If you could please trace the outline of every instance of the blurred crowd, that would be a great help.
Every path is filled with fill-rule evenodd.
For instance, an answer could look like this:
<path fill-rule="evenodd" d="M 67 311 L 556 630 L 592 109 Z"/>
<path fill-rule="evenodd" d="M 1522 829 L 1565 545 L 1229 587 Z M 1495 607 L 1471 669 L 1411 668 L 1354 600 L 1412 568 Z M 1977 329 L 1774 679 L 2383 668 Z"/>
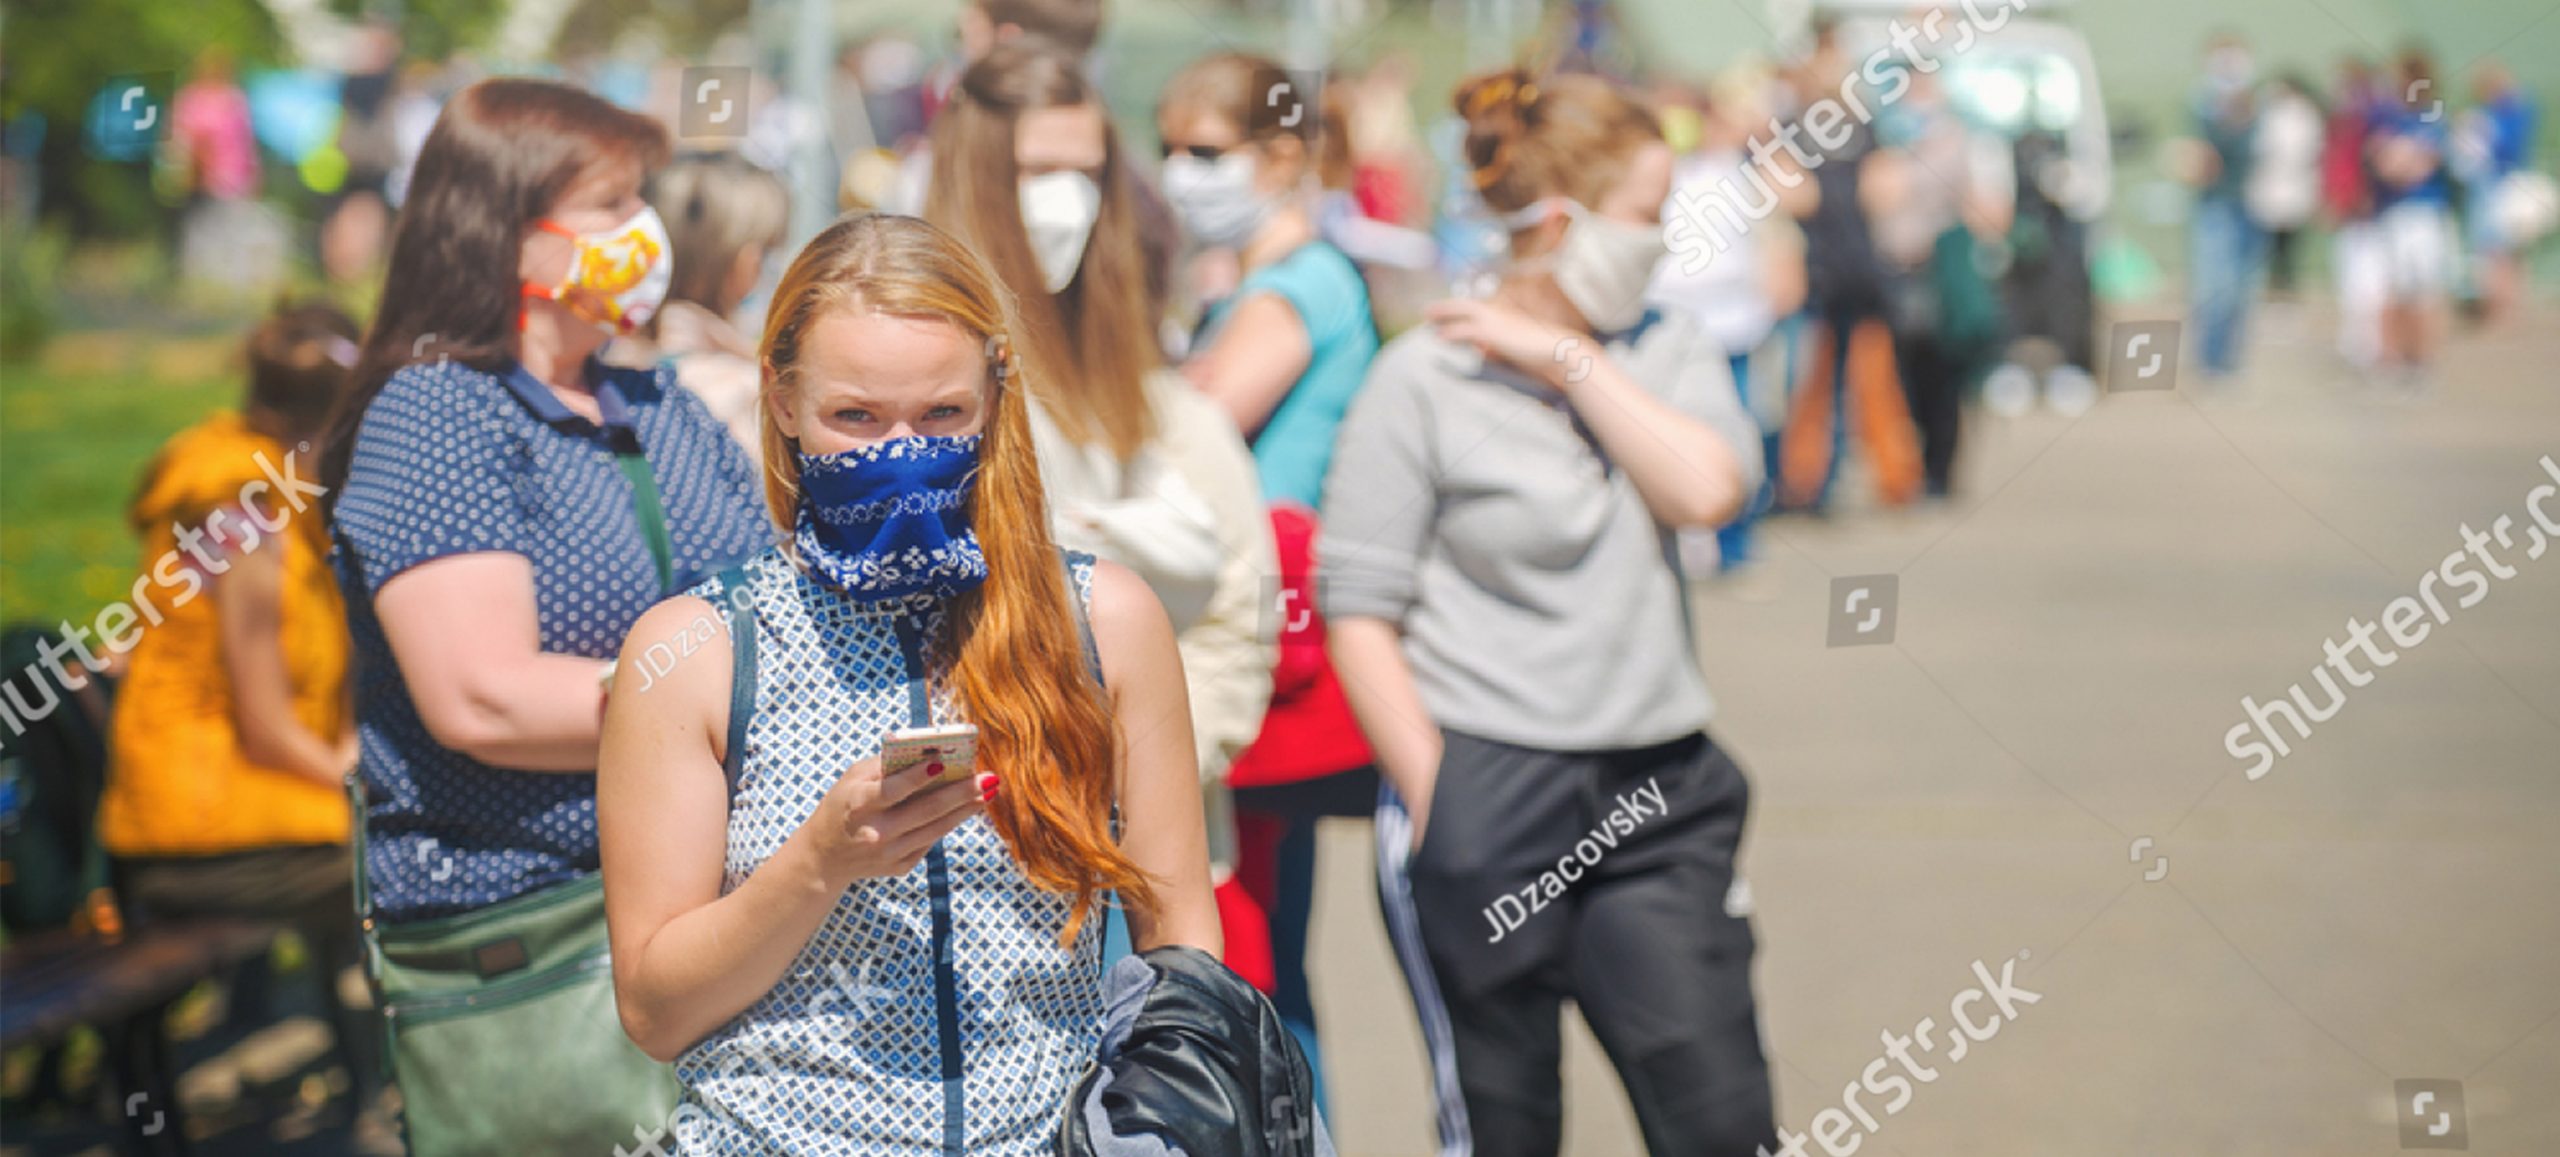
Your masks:
<path fill-rule="evenodd" d="M 332 282 L 381 286 L 370 321 L 297 305 L 254 329 L 245 403 L 172 439 L 141 480 L 131 523 L 207 593 L 89 666 L 122 675 L 100 827 L 141 920 L 241 911 L 297 921 L 339 969 L 368 958 L 376 1001 L 419 1001 L 415 934 L 604 881 L 580 936 L 613 936 L 614 1047 L 673 1062 L 670 1130 L 687 1153 L 953 1137 L 963 1102 L 926 1077 L 957 1048 L 1020 1086 L 968 1096 L 972 1151 L 1032 1152 L 1072 1073 L 1027 1059 L 1095 1045 L 1096 981 L 1048 968 L 1188 945 L 1214 955 L 1269 1002 L 1322 1112 L 1324 1064 L 1307 943 L 1320 819 L 1374 820 L 1381 903 L 1429 1051 L 1441 1153 L 1554 1153 L 1561 1135 L 1559 1005 L 1572 998 L 1609 1051 L 1655 1154 L 1742 1154 L 1779 1143 L 1750 984 L 1750 898 L 1733 869 L 1747 809 L 1744 771 L 1718 743 L 1686 616 L 1691 581 L 1767 598 L 1752 529 L 1771 513 L 1830 513 L 1853 448 L 1881 506 L 1949 498 L 1975 415 L 2086 410 L 2099 394 L 2091 256 L 2107 161 L 2075 133 L 2083 108 L 1947 48 L 1915 52 L 1881 22 L 1818 25 L 1802 53 L 1635 88 L 1607 5 L 1571 5 L 1546 60 L 1416 99 L 1416 62 L 1393 53 L 1308 83 L 1249 53 L 1204 54 L 1156 93 L 1150 127 L 1115 123 L 1101 99 L 1099 6 L 1079 0 L 983 0 L 964 6 L 949 59 L 893 35 L 845 46 L 820 116 L 757 76 L 742 134 L 677 141 L 677 66 L 598 66 L 539 81 L 407 58 L 390 26 L 368 26 L 329 89 L 335 129 L 291 161 L 326 197 L 317 255 Z M 2258 287 L 2296 294 L 2315 227 L 2329 231 L 2345 358 L 2398 382 L 2423 376 L 2457 290 L 2493 325 L 2518 315 L 2524 249 L 2551 227 L 2551 183 L 2533 170 L 2534 103 L 2492 62 L 2453 109 L 2423 54 L 2343 65 L 2332 90 L 2257 77 L 2243 44 L 2212 43 L 2175 170 L 2193 186 L 2192 351 L 2209 378 L 2237 372 Z M 927 682 L 987 727 L 978 793 L 899 820 L 957 850 L 854 868 L 815 909 L 749 887 L 793 854 L 777 840 L 841 803 L 834 775 L 878 754 L 859 719 L 928 714 Z M 163 165 L 184 188 L 183 264 L 227 278 L 265 261 L 261 167 L 281 159 L 227 57 L 207 52 L 172 99 Z M 1024 844 L 1030 831 L 1105 831 L 1088 795 L 1008 726 L 1070 743 L 1089 720 L 1034 684 L 1063 669 L 1054 591 L 1017 576 L 1021 543 L 1070 551 L 1064 597 L 1115 695 L 1151 688 L 1142 619 L 1166 635 L 1187 743 L 1129 725 L 1107 841 Z M 763 615 L 727 739 L 685 713 L 690 677 L 626 671 L 689 592 Z M 821 964 L 891 960 L 898 1034 L 830 1036 L 798 988 Z M 819 141 L 838 175 L 837 224 L 793 253 L 791 161 Z M 1059 900 L 1142 868 L 1160 893 L 1091 928 Z M 308 513 L 246 488 L 299 460 L 330 496 Z M 376 1073 L 380 1014 L 339 1007 L 346 1065 Z M 993 376 L 995 402 L 907 397 L 951 365 Z M 849 301 L 929 322 L 927 335 L 829 329 Z M 984 513 L 1027 470 L 1048 522 L 1033 531 Z M 387 1148 L 398 1095 L 358 1079 L 368 1145 Z M 954 635 L 897 636 L 841 602 L 896 605 Z M 992 673 L 973 641 L 1006 631 L 1029 675 Z M 782 1053 L 786 1080 L 751 1091 L 732 1071 Z M 216 515 L 292 533 L 186 537 Z M 409 1101 L 409 1134 L 456 1127 Z M 612 1112 L 652 1097 L 645 1065 Z"/>
<path fill-rule="evenodd" d="M 2525 291 L 2524 254 L 2560 220 L 2560 187 L 2533 166 L 2540 109 L 2501 61 L 2479 60 L 2459 95 L 2425 51 L 2412 47 L 2381 63 L 2354 55 L 2340 61 L 2327 93 L 2298 73 L 2262 79 L 2245 42 L 2227 34 L 2210 42 L 2192 108 L 2195 136 L 2174 159 L 2175 169 L 2196 191 L 2189 294 L 2201 368 L 2210 380 L 2225 379 L 2239 370 L 2249 312 L 2261 289 L 2283 300 L 2297 295 L 2314 230 L 2327 230 L 2338 319 L 2336 349 L 2349 367 L 2391 388 L 2422 388 L 2458 301 L 2484 328 L 2513 326 Z"/>

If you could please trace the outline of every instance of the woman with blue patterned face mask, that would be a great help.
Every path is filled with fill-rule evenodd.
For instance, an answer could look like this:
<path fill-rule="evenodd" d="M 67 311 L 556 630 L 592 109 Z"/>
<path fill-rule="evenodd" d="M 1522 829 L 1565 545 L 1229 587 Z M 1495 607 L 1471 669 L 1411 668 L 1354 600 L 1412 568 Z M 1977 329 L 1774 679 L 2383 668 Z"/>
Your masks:
<path fill-rule="evenodd" d="M 844 218 L 813 240 L 782 278 L 762 343 L 767 508 L 789 540 L 657 607 L 628 636 L 631 663 L 672 638 L 688 653 L 609 704 L 598 787 L 620 1018 L 646 1052 L 675 1062 L 684 1096 L 671 1124 L 682 1152 L 1051 1153 L 1061 1101 L 1099 1042 L 1101 908 L 1106 892 L 1125 903 L 1135 946 L 1219 948 L 1180 662 L 1163 608 L 1132 572 L 1053 545 L 1005 303 L 980 261 L 947 234 L 911 217 Z M 975 726 L 974 775 L 949 774 L 936 758 L 885 774 L 879 751 L 888 731 L 963 723 Z"/>

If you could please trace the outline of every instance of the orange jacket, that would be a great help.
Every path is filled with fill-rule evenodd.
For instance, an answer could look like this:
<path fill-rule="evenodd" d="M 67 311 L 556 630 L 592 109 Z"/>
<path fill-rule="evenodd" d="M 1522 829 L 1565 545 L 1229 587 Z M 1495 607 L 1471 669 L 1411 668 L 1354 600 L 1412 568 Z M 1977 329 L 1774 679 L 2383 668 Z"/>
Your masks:
<path fill-rule="evenodd" d="M 348 802 L 342 789 L 252 763 L 240 751 L 215 608 L 220 580 L 179 545 L 176 526 L 203 527 L 214 512 L 227 509 L 225 546 L 236 551 L 244 544 L 244 500 L 258 506 L 270 526 L 285 517 L 284 529 L 258 549 L 282 548 L 282 643 L 296 717 L 323 739 L 334 739 L 350 728 L 349 646 L 341 596 L 327 560 L 328 540 L 318 503 L 297 512 L 273 491 L 243 493 L 251 484 L 269 476 L 259 459 L 288 470 L 288 448 L 252 430 L 237 415 L 224 412 L 172 437 L 146 471 L 127 516 L 143 542 L 143 572 L 132 609 L 139 617 L 112 727 L 109 780 L 100 804 L 99 827 L 104 846 L 120 855 L 196 855 L 292 844 L 343 843 L 349 836 Z M 226 570 L 221 548 L 208 541 L 201 551 Z M 290 470 L 309 471 L 311 455 L 302 452 Z"/>

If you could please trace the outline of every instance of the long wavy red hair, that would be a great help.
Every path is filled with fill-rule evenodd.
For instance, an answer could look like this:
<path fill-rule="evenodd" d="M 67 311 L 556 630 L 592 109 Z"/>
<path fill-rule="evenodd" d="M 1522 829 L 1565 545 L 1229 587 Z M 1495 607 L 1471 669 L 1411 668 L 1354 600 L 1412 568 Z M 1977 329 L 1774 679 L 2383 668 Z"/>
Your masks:
<path fill-rule="evenodd" d="M 979 730 L 978 751 L 1005 783 L 989 814 L 1030 880 L 1045 890 L 1072 895 L 1075 903 L 1060 942 L 1073 940 L 1104 890 L 1117 890 L 1123 903 L 1144 912 L 1154 905 L 1153 882 L 1119 848 L 1110 830 L 1118 736 L 1107 702 L 1084 657 L 1034 455 L 1020 364 L 1012 348 L 1014 305 L 978 257 L 949 234 L 917 218 L 869 213 L 842 218 L 814 238 L 795 258 L 776 289 L 761 346 L 767 391 L 795 390 L 801 338 L 818 318 L 838 309 L 861 308 L 948 320 L 988 347 L 994 405 L 984 428 L 970 517 L 990 574 L 978 589 L 952 601 L 936 654 L 956 657 L 948 673 L 963 710 Z M 766 500 L 772 518 L 786 531 L 795 524 L 801 498 L 794 446 L 766 406 L 761 408 Z"/>

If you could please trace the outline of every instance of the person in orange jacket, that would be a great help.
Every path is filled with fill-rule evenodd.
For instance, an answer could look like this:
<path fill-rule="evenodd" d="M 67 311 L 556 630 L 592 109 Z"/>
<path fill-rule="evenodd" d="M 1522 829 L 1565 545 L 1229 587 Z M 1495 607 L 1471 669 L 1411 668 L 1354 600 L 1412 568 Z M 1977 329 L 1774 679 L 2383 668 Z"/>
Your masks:
<path fill-rule="evenodd" d="M 332 996 L 345 970 L 361 964 L 355 924 L 345 780 L 358 746 L 350 702 L 349 643 L 341 598 L 330 568 L 323 510 L 315 498 L 313 442 L 347 381 L 359 331 L 346 315 L 328 306 L 283 307 L 247 338 L 248 390 L 241 410 L 219 412 L 171 437 L 144 471 L 127 514 L 145 549 L 126 630 L 100 640 L 125 655 L 111 734 L 109 776 L 98 811 L 100 841 L 115 858 L 116 891 L 136 923 L 203 914 L 286 920 L 309 940 Z M 366 1103 L 378 1053 L 369 1016 L 333 1001 L 342 1053 Z M 234 986 L 234 1018 L 261 1019 L 265 984 L 252 968 Z"/>

